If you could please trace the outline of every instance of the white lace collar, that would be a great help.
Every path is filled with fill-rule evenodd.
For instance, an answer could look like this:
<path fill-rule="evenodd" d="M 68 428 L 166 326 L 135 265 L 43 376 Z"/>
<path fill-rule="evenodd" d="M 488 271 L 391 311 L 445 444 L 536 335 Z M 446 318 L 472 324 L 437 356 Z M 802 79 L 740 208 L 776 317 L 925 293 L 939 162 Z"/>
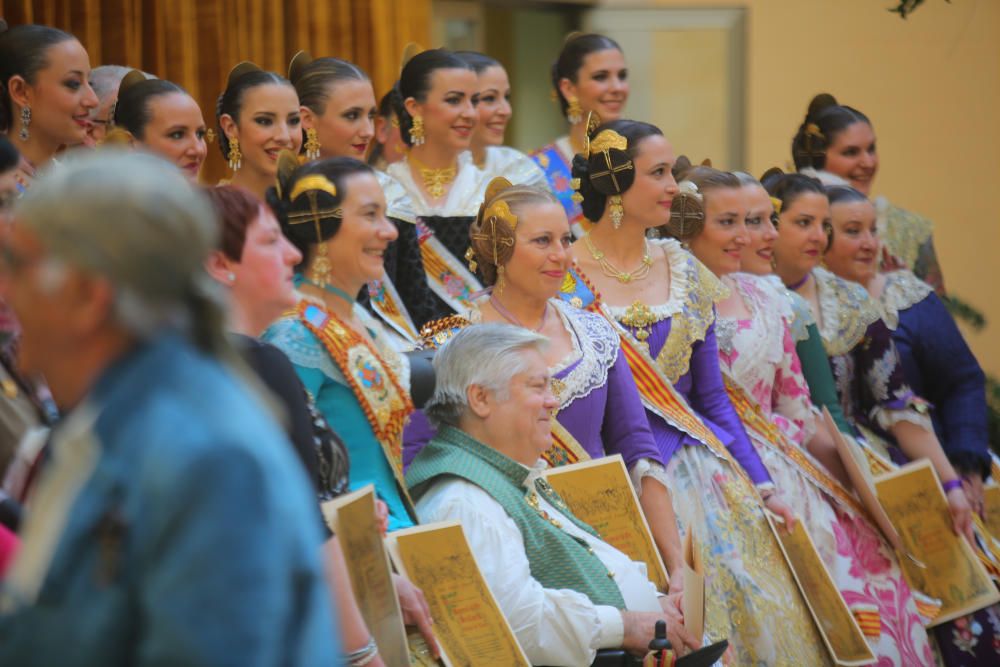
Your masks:
<path fill-rule="evenodd" d="M 667 301 L 660 304 L 648 306 L 651 313 L 658 321 L 670 318 L 682 310 L 686 302 L 697 267 L 695 258 L 691 254 L 684 250 L 676 239 L 649 239 L 648 242 L 652 247 L 661 249 L 668 261 L 670 277 L 670 285 Z M 620 320 L 624 317 L 630 306 L 613 306 L 605 304 L 608 311 L 615 319 Z"/>
<path fill-rule="evenodd" d="M 617 333 L 610 323 L 599 315 L 578 309 L 558 299 L 549 301 L 555 308 L 572 339 L 574 351 L 549 370 L 553 377 L 572 365 L 577 364 L 566 376 L 557 380 L 557 392 L 561 409 L 576 400 L 588 396 L 594 389 L 604 386 L 607 382 L 608 372 L 615 362 L 619 352 L 619 341 Z"/>
<path fill-rule="evenodd" d="M 427 201 L 413 178 L 407 159 L 391 164 L 387 169 L 388 174 L 398 181 L 408 193 L 413 206 L 414 213 L 418 216 L 438 216 L 447 217 L 476 216 L 483 199 L 487 182 L 486 174 L 474 165 L 471 152 L 465 151 L 458 156 L 457 175 L 451 186 L 444 202 L 433 205 Z"/>
<path fill-rule="evenodd" d="M 882 311 L 882 317 L 886 324 L 891 330 L 895 330 L 899 324 L 899 313 L 913 306 L 926 298 L 933 292 L 932 288 L 909 270 L 898 270 L 886 274 L 884 287 L 878 301 Z"/>

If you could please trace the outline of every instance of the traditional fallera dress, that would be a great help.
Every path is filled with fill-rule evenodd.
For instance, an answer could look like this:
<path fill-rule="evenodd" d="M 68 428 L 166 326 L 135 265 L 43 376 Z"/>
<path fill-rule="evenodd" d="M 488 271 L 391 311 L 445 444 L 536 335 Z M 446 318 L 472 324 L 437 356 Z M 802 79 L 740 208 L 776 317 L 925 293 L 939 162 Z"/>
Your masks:
<path fill-rule="evenodd" d="M 473 164 L 471 153 L 467 151 L 459 155 L 456 176 L 443 202 L 429 203 L 414 180 L 407 159 L 394 163 L 388 167 L 388 174 L 401 184 L 410 199 L 415 217 L 417 239 L 428 286 L 438 299 L 432 319 L 466 311 L 473 294 L 483 290 L 480 280 L 468 270 L 464 257 L 469 247 L 469 229 L 482 203 L 488 181 L 487 175 Z"/>
<path fill-rule="evenodd" d="M 984 374 L 948 311 L 930 286 L 909 271 L 901 270 L 885 274 L 886 281 L 878 300 L 884 320 L 891 330 L 908 380 L 917 392 L 933 404 L 931 419 L 943 449 L 960 473 L 977 472 L 986 476 L 991 466 L 985 397 Z M 1000 665 L 1000 608 L 995 605 L 936 627 L 934 631 L 944 662 L 947 666 Z M 980 532 L 980 540 L 991 540 L 991 536 Z"/>
<path fill-rule="evenodd" d="M 350 463 L 350 489 L 356 490 L 368 484 L 374 484 L 377 494 L 389 506 L 389 530 L 413 526 L 412 507 L 403 484 L 402 443 L 403 427 L 413 407 L 408 394 L 409 368 L 406 357 L 396 351 L 385 329 L 359 305 L 355 304 L 354 311 L 376 344 L 371 344 L 319 303 L 303 297 L 294 309 L 276 322 L 265 332 L 263 339 L 284 351 L 294 366 L 307 391 L 314 397 L 316 405 L 332 428 L 346 442 Z"/>
<path fill-rule="evenodd" d="M 681 532 L 694 531 L 706 569 L 706 632 L 711 640 L 730 639 L 733 665 L 828 665 L 827 653 L 765 517 L 758 491 L 773 482 L 751 443 L 729 399 L 721 376 L 714 327 L 714 303 L 726 293 L 723 284 L 674 240 L 650 241 L 654 252 L 664 252 L 670 265 L 670 288 L 663 304 L 651 306 L 637 302 L 626 308 L 606 306 L 577 266 L 572 267 L 559 296 L 574 306 L 600 312 L 617 328 L 620 344 L 635 378 L 662 459 L 665 463 Z"/>
<path fill-rule="evenodd" d="M 716 327 L 723 372 L 743 393 L 733 398 L 744 419 L 750 437 L 785 500 L 796 510 L 848 605 L 854 613 L 881 665 L 904 665 L 930 664 L 932 657 L 927 635 L 912 593 L 889 546 L 885 544 L 853 496 L 836 481 L 802 447 L 815 434 L 815 415 L 796 352 L 792 327 L 796 316 L 782 288 L 767 278 L 738 273 L 729 275 L 749 314 L 744 318 L 719 318 Z M 764 421 L 755 421 L 756 408 Z"/>
<path fill-rule="evenodd" d="M 390 244 L 384 256 L 385 273 L 382 279 L 369 283 L 367 290 L 362 290 L 361 301 L 377 317 L 400 339 L 399 348 L 408 349 L 418 340 L 420 327 L 435 316 L 440 307 L 439 301 L 429 287 L 422 260 L 416 225 L 418 218 L 409 195 L 402 185 L 388 174 L 376 170 L 375 174 L 386 198 L 386 216 L 396 227 L 398 234 L 397 239 Z"/>
<path fill-rule="evenodd" d="M 917 396 L 907 381 L 899 355 L 890 331 L 882 319 L 879 307 L 862 286 L 843 279 L 818 266 L 813 270 L 819 307 L 818 324 L 830 362 L 842 408 L 846 417 L 859 428 L 868 444 L 899 463 L 906 462 L 889 431 L 896 422 L 909 421 L 933 431 L 926 401 Z"/>
<path fill-rule="evenodd" d="M 572 164 L 574 153 L 568 136 L 563 136 L 549 144 L 533 151 L 529 155 L 531 159 L 535 161 L 544 173 L 550 188 L 564 208 L 568 218 L 575 237 L 579 238 L 589 229 L 590 223 L 584 218 L 580 204 L 572 198 L 575 190 L 572 186 Z"/>

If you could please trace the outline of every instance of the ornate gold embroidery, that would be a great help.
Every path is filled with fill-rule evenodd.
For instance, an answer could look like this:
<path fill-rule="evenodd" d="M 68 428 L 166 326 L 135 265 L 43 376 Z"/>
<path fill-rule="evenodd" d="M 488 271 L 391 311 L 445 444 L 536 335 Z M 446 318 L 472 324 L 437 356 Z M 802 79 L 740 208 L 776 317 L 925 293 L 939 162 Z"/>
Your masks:
<path fill-rule="evenodd" d="M 879 300 L 882 311 L 882 317 L 888 327 L 892 330 L 898 328 L 900 311 L 905 310 L 926 298 L 934 290 L 930 286 L 908 270 L 900 270 L 886 274 L 886 282 Z"/>
<path fill-rule="evenodd" d="M 912 270 L 919 255 L 921 246 L 931 237 L 933 229 L 933 223 L 927 218 L 894 206 L 885 199 L 880 197 L 876 202 L 878 211 L 878 217 L 877 226 L 879 235 L 890 254 L 903 261 L 907 267 Z"/>
<path fill-rule="evenodd" d="M 819 327 L 826 351 L 829 356 L 838 356 L 847 354 L 862 340 L 868 327 L 880 318 L 880 309 L 876 303 L 862 286 L 842 279 L 822 268 L 817 268 L 812 272 L 815 279 L 820 310 Z"/>
<path fill-rule="evenodd" d="M 686 268 L 689 288 L 682 311 L 672 317 L 670 331 L 666 341 L 655 361 L 658 367 L 673 384 L 688 372 L 694 343 L 705 340 L 709 326 L 716 320 L 714 306 L 716 302 L 728 296 L 729 291 L 715 275 L 695 259 L 691 257 Z"/>

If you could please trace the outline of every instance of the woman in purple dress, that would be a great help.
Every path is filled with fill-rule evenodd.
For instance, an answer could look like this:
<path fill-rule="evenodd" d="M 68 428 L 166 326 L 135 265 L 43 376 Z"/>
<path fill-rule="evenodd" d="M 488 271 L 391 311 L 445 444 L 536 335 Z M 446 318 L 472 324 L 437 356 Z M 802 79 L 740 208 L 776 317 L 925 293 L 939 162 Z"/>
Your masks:
<path fill-rule="evenodd" d="M 568 248 L 571 239 L 568 218 L 556 199 L 546 190 L 529 186 L 513 186 L 504 178 L 491 181 L 482 208 L 471 228 L 472 264 L 488 288 L 487 293 L 473 301 L 466 315 L 446 318 L 429 324 L 424 331 L 429 345 L 442 345 L 455 330 L 474 322 L 500 322 L 528 328 L 546 335 L 551 341 L 547 354 L 552 378 L 552 388 L 560 403 L 553 431 L 553 446 L 544 456 L 551 465 L 559 465 L 620 453 L 629 471 L 675 592 L 681 589 L 682 549 L 663 464 L 644 413 L 635 383 L 619 347 L 617 334 L 608 322 L 596 314 L 578 310 L 556 298 L 571 261 Z M 411 440 L 407 456 L 415 455 L 416 448 Z"/>
<path fill-rule="evenodd" d="M 647 240 L 646 232 L 670 221 L 672 200 L 679 190 L 671 172 L 673 149 L 657 127 L 636 121 L 618 120 L 595 127 L 588 137 L 586 152 L 574 158 L 573 176 L 578 180 L 583 213 L 595 226 L 573 246 L 577 262 L 562 285 L 561 297 L 573 305 L 601 312 L 616 328 L 621 346 L 637 384 L 655 440 L 666 469 L 681 529 L 696 535 L 706 574 L 706 630 L 711 641 L 728 636 L 735 664 L 825 665 L 829 659 L 766 519 L 764 507 L 791 523 L 794 514 L 779 498 L 770 477 L 743 428 L 723 385 L 714 328 L 715 302 L 726 292 L 718 279 L 674 240 Z"/>

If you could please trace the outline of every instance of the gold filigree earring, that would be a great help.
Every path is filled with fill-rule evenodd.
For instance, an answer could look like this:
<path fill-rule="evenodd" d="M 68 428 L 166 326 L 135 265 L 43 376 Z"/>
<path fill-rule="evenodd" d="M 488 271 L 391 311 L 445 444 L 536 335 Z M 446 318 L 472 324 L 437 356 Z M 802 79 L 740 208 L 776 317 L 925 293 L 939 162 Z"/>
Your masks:
<path fill-rule="evenodd" d="M 416 114 L 413 118 L 409 134 L 412 146 L 419 146 L 425 143 L 424 125 L 422 116 Z"/>
<path fill-rule="evenodd" d="M 502 294 L 505 284 L 505 268 L 502 264 L 501 266 L 497 267 L 497 277 L 495 285 L 495 290 L 498 295 Z"/>
<path fill-rule="evenodd" d="M 576 96 L 571 96 L 567 99 L 568 104 L 566 112 L 567 120 L 573 125 L 580 123 L 583 119 L 583 112 L 578 99 Z"/>
<path fill-rule="evenodd" d="M 305 155 L 308 160 L 317 160 L 320 156 L 320 149 L 321 145 L 318 139 L 316 128 L 308 128 L 306 131 L 306 140 L 304 145 Z"/>
<path fill-rule="evenodd" d="M 613 227 L 616 230 L 622 226 L 624 215 L 624 209 L 622 199 L 620 195 L 611 195 L 609 202 L 609 213 Z"/>
<path fill-rule="evenodd" d="M 328 255 L 327 243 L 324 240 L 317 245 L 314 258 L 311 264 L 310 271 L 311 276 L 309 280 L 321 288 L 329 284 L 329 279 L 332 268 Z"/>
<path fill-rule="evenodd" d="M 229 140 L 229 149 L 227 154 L 228 164 L 229 168 L 234 172 L 238 171 L 242 165 L 242 154 L 240 148 L 239 141 L 236 137 Z"/>

